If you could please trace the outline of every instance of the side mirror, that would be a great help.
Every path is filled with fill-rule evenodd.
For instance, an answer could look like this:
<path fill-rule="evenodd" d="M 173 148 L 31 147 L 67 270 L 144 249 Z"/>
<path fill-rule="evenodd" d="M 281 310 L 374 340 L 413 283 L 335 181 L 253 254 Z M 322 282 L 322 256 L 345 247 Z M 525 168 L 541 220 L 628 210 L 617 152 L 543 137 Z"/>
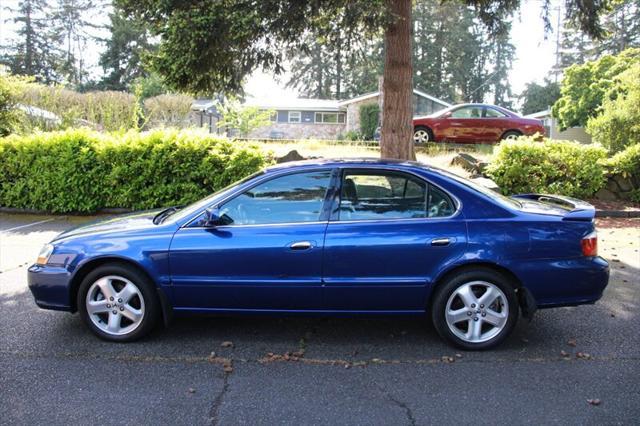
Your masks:
<path fill-rule="evenodd" d="M 217 208 L 207 208 L 204 213 L 204 221 L 203 226 L 206 227 L 214 227 L 219 224 L 221 219 L 219 209 Z"/>

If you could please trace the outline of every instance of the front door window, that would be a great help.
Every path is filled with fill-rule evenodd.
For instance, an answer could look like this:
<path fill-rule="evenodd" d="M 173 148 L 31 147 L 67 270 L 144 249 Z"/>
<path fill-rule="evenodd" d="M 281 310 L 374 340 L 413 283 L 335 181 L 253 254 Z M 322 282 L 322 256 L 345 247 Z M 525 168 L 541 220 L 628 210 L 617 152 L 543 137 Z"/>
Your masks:
<path fill-rule="evenodd" d="M 323 205 L 330 181 L 331 170 L 292 174 L 275 178 L 257 185 L 222 205 L 220 209 L 220 214 L 225 224 L 231 225 L 273 224 L 314 222 L 320 220 Z"/>

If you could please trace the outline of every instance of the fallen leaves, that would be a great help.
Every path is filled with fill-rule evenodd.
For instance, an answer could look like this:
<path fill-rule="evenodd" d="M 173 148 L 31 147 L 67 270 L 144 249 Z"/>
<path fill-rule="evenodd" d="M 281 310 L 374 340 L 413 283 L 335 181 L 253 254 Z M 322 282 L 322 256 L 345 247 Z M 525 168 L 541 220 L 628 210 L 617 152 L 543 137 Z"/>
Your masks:
<path fill-rule="evenodd" d="M 229 341 L 223 341 L 220 346 L 224 348 L 233 348 L 234 346 L 233 342 Z"/>
<path fill-rule="evenodd" d="M 576 354 L 576 358 L 582 359 L 584 360 L 588 360 L 592 359 L 592 356 L 590 354 L 581 352 L 579 352 Z"/>
<path fill-rule="evenodd" d="M 451 363 L 455 362 L 455 358 L 450 356 L 442 356 L 441 358 L 442 362 L 447 363 Z"/>
<path fill-rule="evenodd" d="M 587 403 L 593 406 L 597 406 L 601 404 L 601 400 L 597 398 L 593 398 L 595 399 L 587 399 Z"/>
<path fill-rule="evenodd" d="M 567 341 L 567 344 L 572 347 L 576 347 L 577 343 L 576 339 L 571 339 Z"/>
<path fill-rule="evenodd" d="M 188 392 L 192 394 L 196 392 L 196 390 L 194 388 L 190 387 L 189 389 L 188 387 Z"/>

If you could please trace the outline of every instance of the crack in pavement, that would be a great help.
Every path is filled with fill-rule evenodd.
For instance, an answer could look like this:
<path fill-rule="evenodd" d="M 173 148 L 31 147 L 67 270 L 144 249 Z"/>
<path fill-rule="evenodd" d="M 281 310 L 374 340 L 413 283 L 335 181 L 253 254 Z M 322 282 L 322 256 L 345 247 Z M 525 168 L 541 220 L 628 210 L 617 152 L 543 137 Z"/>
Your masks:
<path fill-rule="evenodd" d="M 217 426 L 219 423 L 219 412 L 224 399 L 225 394 L 228 392 L 229 386 L 229 377 L 231 374 L 231 372 L 225 370 L 223 373 L 223 386 L 221 390 L 215 398 L 212 404 L 210 411 L 210 424 L 213 426 Z"/>
<path fill-rule="evenodd" d="M 385 392 L 386 395 L 389 400 L 401 408 L 404 409 L 408 421 L 410 426 L 415 426 L 416 422 L 415 418 L 411 409 L 407 404 L 400 401 L 392 397 L 392 396 Z"/>

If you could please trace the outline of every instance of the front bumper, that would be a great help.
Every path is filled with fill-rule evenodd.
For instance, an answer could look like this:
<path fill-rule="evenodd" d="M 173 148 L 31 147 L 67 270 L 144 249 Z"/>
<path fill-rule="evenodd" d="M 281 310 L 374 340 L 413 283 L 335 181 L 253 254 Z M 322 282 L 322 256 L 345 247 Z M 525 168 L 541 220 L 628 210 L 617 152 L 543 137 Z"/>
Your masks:
<path fill-rule="evenodd" d="M 36 265 L 31 265 L 28 270 L 28 286 L 34 297 L 36 303 L 40 308 L 47 309 L 67 311 L 71 311 L 70 289 L 69 286 L 71 278 L 70 272 L 65 268 L 61 266 L 52 266 L 48 265 L 44 266 Z"/>

